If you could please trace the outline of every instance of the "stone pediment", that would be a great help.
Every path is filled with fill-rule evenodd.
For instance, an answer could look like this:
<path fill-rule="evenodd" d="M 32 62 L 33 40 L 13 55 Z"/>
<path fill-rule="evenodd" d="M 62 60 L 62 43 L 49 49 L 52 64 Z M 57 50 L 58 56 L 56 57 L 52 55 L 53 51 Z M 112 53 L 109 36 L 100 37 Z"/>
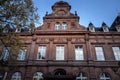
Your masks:
<path fill-rule="evenodd" d="M 70 31 L 74 30 L 79 31 L 77 30 L 82 31 L 87 31 L 87 30 L 83 25 L 82 27 L 79 23 L 79 16 L 78 16 L 76 11 L 74 14 L 70 12 L 71 7 L 68 3 L 63 1 L 58 1 L 60 2 L 56 2 L 52 7 L 52 13 L 48 14 L 48 13 L 47 11 L 45 17 L 43 17 L 43 25 L 37 28 L 37 31 L 43 30 L 47 30 L 50 31 L 48 30 L 57 31 Z"/>

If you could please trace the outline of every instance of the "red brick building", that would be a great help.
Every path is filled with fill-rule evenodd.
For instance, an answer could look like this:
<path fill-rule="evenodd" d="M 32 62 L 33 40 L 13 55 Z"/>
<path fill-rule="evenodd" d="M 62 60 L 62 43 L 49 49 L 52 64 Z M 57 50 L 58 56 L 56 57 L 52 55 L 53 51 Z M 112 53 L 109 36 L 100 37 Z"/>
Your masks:
<path fill-rule="evenodd" d="M 104 23 L 102 23 L 101 27 L 95 27 L 91 22 L 88 27 L 83 26 L 78 23 L 80 19 L 76 12 L 74 14 L 70 12 L 71 7 L 68 3 L 63 1 L 60 1 L 55 3 L 52 7 L 52 11 L 54 11 L 50 14 L 46 13 L 46 14 L 43 19 L 43 25 L 40 26 L 35 29 L 33 28 L 30 29 L 25 31 L 21 29 L 16 29 L 20 37 L 23 41 L 25 45 L 23 47 L 26 49 L 20 51 L 16 62 L 10 62 L 5 66 L 5 70 L 3 71 L 4 75 L 3 76 L 1 71 L 0 75 L 0 79 L 4 78 L 4 80 L 119 80 L 120 78 L 120 15 L 117 16 L 111 27 L 109 27 Z M 18 64 L 15 67 L 14 64 Z M 1 58 L 5 58 L 7 57 L 3 57 Z"/>

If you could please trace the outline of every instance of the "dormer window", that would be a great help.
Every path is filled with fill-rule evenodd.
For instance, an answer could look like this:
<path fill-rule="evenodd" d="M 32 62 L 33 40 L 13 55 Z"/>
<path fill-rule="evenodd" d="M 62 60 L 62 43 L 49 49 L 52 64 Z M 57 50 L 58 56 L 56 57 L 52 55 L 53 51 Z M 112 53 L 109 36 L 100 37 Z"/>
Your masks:
<path fill-rule="evenodd" d="M 120 25 L 119 25 L 117 26 L 116 27 L 117 31 L 120 32 Z"/>
<path fill-rule="evenodd" d="M 93 24 L 91 23 L 89 23 L 89 31 L 94 32 L 95 32 L 95 28 Z"/>
<path fill-rule="evenodd" d="M 91 32 L 95 32 L 95 28 L 92 26 L 90 26 L 89 29 Z"/>
<path fill-rule="evenodd" d="M 55 30 L 60 30 L 60 23 L 58 21 L 55 25 Z"/>
<path fill-rule="evenodd" d="M 106 23 L 103 22 L 102 24 L 102 28 L 104 32 L 109 32 L 108 25 L 107 27 Z"/>
<path fill-rule="evenodd" d="M 104 26 L 103 27 L 103 31 L 105 32 L 109 32 L 109 31 L 108 27 Z"/>
<path fill-rule="evenodd" d="M 8 33 L 9 31 L 9 29 L 8 28 L 4 28 L 3 31 L 3 33 Z"/>
<path fill-rule="evenodd" d="M 15 32 L 21 32 L 21 28 L 16 28 Z"/>
<path fill-rule="evenodd" d="M 64 22 L 62 25 L 62 30 L 66 30 L 67 28 L 67 24 Z"/>

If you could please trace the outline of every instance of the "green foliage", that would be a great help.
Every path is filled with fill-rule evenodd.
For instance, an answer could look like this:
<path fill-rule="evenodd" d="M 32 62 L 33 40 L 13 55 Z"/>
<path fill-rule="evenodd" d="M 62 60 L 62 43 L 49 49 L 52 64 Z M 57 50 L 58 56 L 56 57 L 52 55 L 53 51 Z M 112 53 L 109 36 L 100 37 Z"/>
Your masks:
<path fill-rule="evenodd" d="M 7 47 L 7 46 L 11 47 L 11 53 L 13 54 L 10 54 L 10 60 L 15 59 L 15 58 L 18 54 L 19 49 L 22 47 L 23 47 L 23 43 L 20 41 L 19 34 L 16 33 L 10 30 L 12 29 L 12 30 L 19 27 L 23 28 L 30 27 L 34 27 L 34 23 L 38 21 L 39 17 L 37 13 L 37 8 L 34 8 L 34 6 L 32 0 L 0 0 L 0 43 L 0 48 Z M 3 31 L 3 29 L 6 30 L 8 29 L 9 31 L 5 33 L 4 32 L 4 31 L 1 32 L 2 29 Z M 0 49 L 0 56 L 2 53 L 2 49 Z"/>
<path fill-rule="evenodd" d="M 18 27 L 16 26 L 21 25 L 23 27 L 28 27 L 30 26 L 30 22 L 34 21 L 34 22 L 38 20 L 39 18 L 38 14 L 37 13 L 37 8 L 34 8 L 34 6 L 32 0 L 0 0 L 0 26 L 1 24 L 3 28 L 6 24 L 8 24 L 12 27 Z"/>

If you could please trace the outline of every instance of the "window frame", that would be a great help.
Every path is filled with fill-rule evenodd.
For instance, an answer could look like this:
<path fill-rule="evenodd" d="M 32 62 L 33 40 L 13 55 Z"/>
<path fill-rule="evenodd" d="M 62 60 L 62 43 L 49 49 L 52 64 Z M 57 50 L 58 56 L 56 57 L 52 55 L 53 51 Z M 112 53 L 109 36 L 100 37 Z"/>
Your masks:
<path fill-rule="evenodd" d="M 27 52 L 27 48 L 26 47 L 22 47 L 19 51 L 18 55 L 17 60 L 25 60 L 25 59 Z"/>
<path fill-rule="evenodd" d="M 39 72 L 35 72 L 37 73 L 34 73 L 33 78 L 33 80 L 37 80 L 35 79 L 40 80 L 38 79 L 42 80 L 43 80 L 43 73 Z"/>
<path fill-rule="evenodd" d="M 46 55 L 47 47 L 46 45 L 39 45 L 38 48 L 37 56 L 37 60 L 45 60 L 46 59 Z"/>
<path fill-rule="evenodd" d="M 75 49 L 74 53 L 75 51 L 75 60 L 84 60 L 84 50 L 82 45 L 75 45 L 74 51 Z M 79 59 L 78 57 L 79 54 Z M 76 47 L 77 47 L 78 48 L 76 48 Z M 77 49 L 77 52 L 76 50 Z M 82 57 L 81 58 L 81 56 L 82 56 Z"/>
<path fill-rule="evenodd" d="M 21 72 L 16 72 L 12 74 L 11 80 L 22 80 L 22 76 Z"/>
<path fill-rule="evenodd" d="M 56 60 L 65 60 L 65 46 L 64 45 L 56 45 Z M 63 48 L 63 51 L 62 48 Z M 61 55 L 63 55 L 61 56 Z M 62 53 L 62 54 L 61 54 Z"/>
<path fill-rule="evenodd" d="M 77 75 L 76 80 L 87 80 L 87 78 L 88 78 L 86 73 L 82 72 L 80 72 L 78 76 Z"/>
<path fill-rule="evenodd" d="M 115 60 L 120 61 L 120 46 L 112 46 L 112 50 L 115 58 Z M 118 50 L 116 52 L 114 48 L 118 48 Z"/>
<path fill-rule="evenodd" d="M 60 30 L 60 24 L 61 23 L 57 22 L 55 24 L 55 30 Z"/>
<path fill-rule="evenodd" d="M 10 58 L 9 57 L 11 51 L 11 47 L 4 47 L 3 50 L 2 54 L 0 58 L 0 60 L 6 61 Z"/>
<path fill-rule="evenodd" d="M 109 80 L 107 79 L 111 80 L 110 74 L 106 73 L 107 72 L 102 72 L 101 74 L 100 72 L 99 78 L 100 76 L 100 80 Z M 102 75 L 103 73 L 103 77 Z M 107 76 L 106 77 L 106 75 L 107 75 Z M 107 77 L 108 76 L 110 77 Z"/>
<path fill-rule="evenodd" d="M 89 26 L 89 31 L 91 32 L 95 32 L 95 27 L 93 26 Z"/>
<path fill-rule="evenodd" d="M 62 24 L 62 30 L 67 30 L 67 24 L 68 23 L 64 22 Z"/>
<path fill-rule="evenodd" d="M 120 25 L 117 25 L 116 28 L 117 32 L 120 32 Z"/>
<path fill-rule="evenodd" d="M 105 61 L 105 54 L 104 50 L 102 46 L 95 46 L 96 59 L 98 61 Z M 98 52 L 96 48 L 101 48 L 101 52 L 100 49 Z"/>
<path fill-rule="evenodd" d="M 104 26 L 102 27 L 104 32 L 109 32 L 109 30 L 107 26 Z"/>

